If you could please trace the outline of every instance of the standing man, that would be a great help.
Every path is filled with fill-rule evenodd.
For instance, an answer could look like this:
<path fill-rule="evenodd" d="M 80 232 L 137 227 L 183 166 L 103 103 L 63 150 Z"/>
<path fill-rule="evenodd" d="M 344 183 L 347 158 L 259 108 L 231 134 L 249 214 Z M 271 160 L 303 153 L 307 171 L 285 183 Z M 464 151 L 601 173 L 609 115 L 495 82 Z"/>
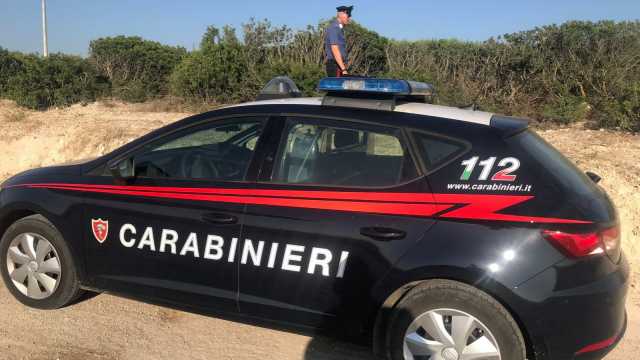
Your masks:
<path fill-rule="evenodd" d="M 348 55 L 346 49 L 346 43 L 343 29 L 350 21 L 353 6 L 339 6 L 337 9 L 337 14 L 336 18 L 329 26 L 326 31 L 325 42 L 325 55 L 327 76 L 332 77 L 338 77 L 348 75 L 347 69 L 348 59 Z"/>

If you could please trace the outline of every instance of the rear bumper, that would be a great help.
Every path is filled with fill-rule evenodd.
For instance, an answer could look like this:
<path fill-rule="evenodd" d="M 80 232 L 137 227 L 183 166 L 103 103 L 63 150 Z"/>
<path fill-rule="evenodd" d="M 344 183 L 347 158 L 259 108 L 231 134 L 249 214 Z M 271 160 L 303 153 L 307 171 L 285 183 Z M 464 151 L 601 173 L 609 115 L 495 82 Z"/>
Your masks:
<path fill-rule="evenodd" d="M 624 255 L 618 264 L 613 264 L 605 256 L 584 261 L 565 260 L 544 271 L 515 289 L 518 299 L 515 310 L 526 330 L 531 347 L 536 360 L 564 360 L 568 359 L 585 360 L 602 359 L 622 338 L 626 329 L 626 320 L 625 302 L 629 279 L 629 267 Z"/>
<path fill-rule="evenodd" d="M 576 355 L 575 360 L 596 360 L 603 359 L 609 352 L 613 350 L 622 339 L 626 333 L 627 325 L 627 317 L 625 312 L 625 317 L 623 327 L 618 335 L 613 338 L 614 339 L 613 343 L 603 347 L 599 350 L 591 351 L 578 355 Z"/>

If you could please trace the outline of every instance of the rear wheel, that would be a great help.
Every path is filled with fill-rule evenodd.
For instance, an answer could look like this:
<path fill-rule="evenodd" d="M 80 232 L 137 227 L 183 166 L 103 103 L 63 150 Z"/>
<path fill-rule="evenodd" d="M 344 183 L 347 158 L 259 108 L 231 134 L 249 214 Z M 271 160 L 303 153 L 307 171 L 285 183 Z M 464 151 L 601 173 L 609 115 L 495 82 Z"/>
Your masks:
<path fill-rule="evenodd" d="M 71 303 L 79 297 L 82 292 L 79 286 L 75 265 L 69 248 L 59 232 L 47 219 L 40 215 L 32 215 L 19 220 L 9 227 L 0 241 L 0 269 L 5 284 L 14 297 L 21 302 L 31 307 L 43 309 L 53 309 L 63 307 Z"/>
<path fill-rule="evenodd" d="M 487 294 L 471 286 L 458 282 L 443 280 L 431 280 L 423 283 L 410 291 L 396 307 L 393 312 L 387 336 L 389 347 L 389 358 L 395 360 L 524 360 L 526 356 L 525 342 L 518 326 L 504 307 Z"/>

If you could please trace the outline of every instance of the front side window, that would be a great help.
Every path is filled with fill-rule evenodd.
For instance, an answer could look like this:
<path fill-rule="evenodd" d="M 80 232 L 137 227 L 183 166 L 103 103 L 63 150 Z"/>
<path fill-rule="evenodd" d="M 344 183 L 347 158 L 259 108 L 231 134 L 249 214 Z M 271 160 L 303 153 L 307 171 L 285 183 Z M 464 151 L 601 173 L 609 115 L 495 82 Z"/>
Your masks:
<path fill-rule="evenodd" d="M 359 124 L 339 123 L 328 125 L 318 121 L 294 120 L 288 125 L 280 148 L 272 179 L 273 181 L 283 183 L 335 186 L 378 187 L 395 185 L 418 177 L 412 161 L 400 139 L 399 132 L 395 129 L 369 129 Z"/>
<path fill-rule="evenodd" d="M 245 119 L 197 129 L 154 142 L 133 157 L 136 177 L 183 179 L 202 179 L 218 181 L 243 181 L 250 163 L 263 126 L 261 119 Z"/>

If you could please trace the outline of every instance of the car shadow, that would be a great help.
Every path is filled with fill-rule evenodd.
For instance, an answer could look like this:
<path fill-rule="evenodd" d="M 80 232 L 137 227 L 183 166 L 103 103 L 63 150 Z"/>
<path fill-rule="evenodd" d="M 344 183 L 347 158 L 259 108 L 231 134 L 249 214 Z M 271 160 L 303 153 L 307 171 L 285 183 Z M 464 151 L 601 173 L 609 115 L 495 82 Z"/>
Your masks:
<path fill-rule="evenodd" d="M 368 360 L 377 359 L 374 355 L 372 345 L 365 345 L 361 343 L 344 341 L 339 339 L 346 339 L 357 334 L 352 333 L 354 329 L 353 323 L 348 326 L 339 326 L 328 335 L 338 335 L 336 338 L 317 334 L 313 336 L 307 345 L 304 356 L 304 360 Z M 379 269 L 387 269 L 391 266 L 373 243 L 369 242 L 362 242 L 359 249 L 353 252 L 361 255 L 350 259 L 351 269 L 356 269 L 348 275 L 357 279 L 357 281 L 351 281 L 347 283 L 335 282 L 333 288 L 333 294 L 354 294 L 353 286 L 361 287 L 360 291 L 354 292 L 368 293 L 381 276 Z M 339 304 L 328 313 L 339 314 L 345 318 L 349 318 L 349 312 L 357 308 L 361 299 L 351 296 L 341 297 Z M 372 324 L 360 323 L 356 328 L 365 328 Z M 326 327 L 328 329 L 337 324 L 328 323 Z"/>
<path fill-rule="evenodd" d="M 84 292 L 69 304 L 69 306 L 78 305 L 76 304 L 82 303 L 96 297 L 101 294 L 100 292 L 88 291 L 84 291 Z"/>
<path fill-rule="evenodd" d="M 374 359 L 374 355 L 369 347 L 354 344 L 322 336 L 314 336 L 307 345 L 304 356 L 304 360 L 369 360 Z"/>
<path fill-rule="evenodd" d="M 311 336 L 304 353 L 303 360 L 370 360 L 375 358 L 372 352 L 371 347 L 357 344 L 322 335 L 308 333 L 295 328 L 281 327 L 277 324 L 262 323 L 254 319 L 238 318 L 234 316 L 227 317 L 221 314 L 214 315 L 214 317 L 265 328 L 296 333 L 305 336 Z M 212 316 L 211 313 L 205 312 L 165 303 L 149 301 L 149 299 L 138 299 L 132 298 L 132 299 L 146 303 L 206 316 Z M 86 291 L 69 306 L 73 306 L 83 302 L 88 301 L 100 295 L 100 292 Z M 130 298 L 132 297 L 122 296 L 124 298 Z"/>

